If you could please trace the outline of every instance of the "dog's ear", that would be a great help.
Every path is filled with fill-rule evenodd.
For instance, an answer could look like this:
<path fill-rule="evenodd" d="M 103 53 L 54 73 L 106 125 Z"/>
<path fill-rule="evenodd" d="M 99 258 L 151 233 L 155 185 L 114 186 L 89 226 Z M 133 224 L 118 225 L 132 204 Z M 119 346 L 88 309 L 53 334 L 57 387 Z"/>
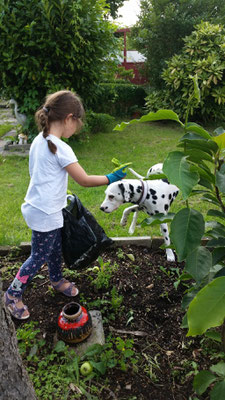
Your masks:
<path fill-rule="evenodd" d="M 118 185 L 124 198 L 124 200 L 125 202 L 129 202 L 130 200 L 130 193 L 129 184 L 125 182 L 123 182 Z"/>

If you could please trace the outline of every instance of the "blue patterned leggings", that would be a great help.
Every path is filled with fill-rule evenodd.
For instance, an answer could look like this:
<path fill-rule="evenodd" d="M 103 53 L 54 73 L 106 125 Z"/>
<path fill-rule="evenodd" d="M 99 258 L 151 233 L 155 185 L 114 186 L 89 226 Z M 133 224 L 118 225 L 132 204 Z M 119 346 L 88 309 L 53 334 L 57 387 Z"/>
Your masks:
<path fill-rule="evenodd" d="M 32 231 L 31 249 L 31 253 L 30 257 L 26 260 L 19 270 L 15 278 L 12 283 L 8 289 L 9 294 L 15 297 L 21 297 L 24 291 L 30 282 L 33 278 L 38 272 L 43 264 L 46 263 L 48 264 L 49 276 L 51 281 L 58 282 L 62 278 L 61 265 L 62 256 L 61 255 L 61 229 L 57 229 L 52 231 L 46 232 L 42 232 Z"/>

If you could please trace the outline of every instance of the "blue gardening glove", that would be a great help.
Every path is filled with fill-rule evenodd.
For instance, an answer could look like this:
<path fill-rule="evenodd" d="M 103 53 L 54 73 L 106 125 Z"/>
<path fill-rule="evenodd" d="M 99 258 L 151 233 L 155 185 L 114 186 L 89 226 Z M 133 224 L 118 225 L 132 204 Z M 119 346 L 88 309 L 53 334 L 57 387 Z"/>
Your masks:
<path fill-rule="evenodd" d="M 110 184 L 119 180 L 123 179 L 126 175 L 125 171 L 124 173 L 123 170 L 124 169 L 126 168 L 124 167 L 121 168 L 112 173 L 106 175 L 107 179 L 108 177 L 109 183 Z"/>

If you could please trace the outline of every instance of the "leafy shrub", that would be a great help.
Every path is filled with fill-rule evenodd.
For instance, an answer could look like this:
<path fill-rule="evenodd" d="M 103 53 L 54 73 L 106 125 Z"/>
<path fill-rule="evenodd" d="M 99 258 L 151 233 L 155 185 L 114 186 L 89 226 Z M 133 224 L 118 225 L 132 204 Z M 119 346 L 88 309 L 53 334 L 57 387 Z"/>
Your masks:
<path fill-rule="evenodd" d="M 170 100 L 168 96 L 168 91 L 166 90 L 160 90 L 154 89 L 156 90 L 151 90 L 147 97 L 146 98 L 146 108 L 149 113 L 151 111 L 156 112 L 158 109 L 163 108 L 168 108 L 170 104 Z"/>
<path fill-rule="evenodd" d="M 96 90 L 108 63 L 108 54 L 112 60 L 116 42 L 113 24 L 104 17 L 104 3 L 100 0 L 63 0 L 24 1 L 2 0 L 0 8 L 0 81 L 1 93 L 7 98 L 13 97 L 18 102 L 21 112 L 28 116 L 28 133 L 37 134 L 33 119 L 34 112 L 39 107 L 47 93 L 62 89 L 74 89 L 82 98 L 86 107 L 95 96 Z"/>
<path fill-rule="evenodd" d="M 179 55 L 175 55 L 168 63 L 168 68 L 164 70 L 163 77 L 167 85 L 167 96 L 170 100 L 170 106 L 183 117 L 186 112 L 187 101 L 192 91 L 192 81 L 189 77 L 197 75 L 201 94 L 201 100 L 194 114 L 194 107 L 190 108 L 190 113 L 205 120 L 213 119 L 216 120 L 223 120 L 225 109 L 225 86 L 224 82 L 225 70 L 225 65 L 224 61 L 225 53 L 225 28 L 221 25 L 214 25 L 207 22 L 203 22 L 196 26 L 196 30 L 189 36 L 184 39 L 185 44 L 183 50 Z"/>
<path fill-rule="evenodd" d="M 84 129 L 85 129 L 89 132 L 95 134 L 93 133 L 103 132 L 107 132 L 111 131 L 114 123 L 115 119 L 114 117 L 109 115 L 110 114 L 99 113 L 95 113 L 92 111 L 88 111 L 86 114 L 85 126 Z"/>
<path fill-rule="evenodd" d="M 131 115 L 132 111 L 132 107 L 140 108 L 144 106 L 145 102 L 146 93 L 144 88 L 140 86 L 128 83 L 118 83 L 102 83 L 99 85 L 98 94 L 95 104 L 92 105 L 92 109 L 96 112 L 102 112 L 117 116 Z"/>

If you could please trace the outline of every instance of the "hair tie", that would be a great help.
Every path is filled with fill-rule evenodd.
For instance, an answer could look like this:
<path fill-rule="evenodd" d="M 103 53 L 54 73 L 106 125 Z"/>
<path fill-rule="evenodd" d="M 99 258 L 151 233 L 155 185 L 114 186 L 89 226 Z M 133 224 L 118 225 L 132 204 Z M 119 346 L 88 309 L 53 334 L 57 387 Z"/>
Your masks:
<path fill-rule="evenodd" d="M 43 105 L 43 109 L 47 114 L 49 112 L 49 108 L 48 108 L 44 106 Z"/>

